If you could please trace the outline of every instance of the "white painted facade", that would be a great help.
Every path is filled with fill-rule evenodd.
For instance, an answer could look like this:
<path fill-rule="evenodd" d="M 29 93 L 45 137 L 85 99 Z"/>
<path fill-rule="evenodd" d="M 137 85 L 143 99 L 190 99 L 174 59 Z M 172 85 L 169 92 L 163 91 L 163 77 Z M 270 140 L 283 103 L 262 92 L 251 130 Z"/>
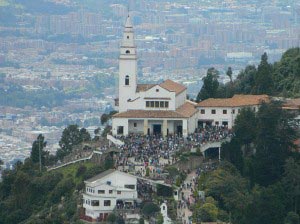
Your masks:
<path fill-rule="evenodd" d="M 237 116 L 240 112 L 241 109 L 244 108 L 248 107 L 254 110 L 254 111 L 258 111 L 259 105 L 253 105 L 251 106 L 228 107 L 198 107 L 199 113 L 198 119 L 199 123 L 199 126 L 203 125 L 203 127 L 207 124 L 213 125 L 216 126 L 227 126 L 230 130 L 234 125 L 234 123 Z"/>
<path fill-rule="evenodd" d="M 83 195 L 83 206 L 85 209 L 85 215 L 92 218 L 94 220 L 101 218 L 104 219 L 110 213 L 114 210 L 116 206 L 118 201 L 123 201 L 124 203 L 128 203 L 132 204 L 136 201 L 138 197 L 137 190 L 137 178 L 131 175 L 115 170 L 109 170 L 104 172 L 99 178 L 97 176 L 89 180 L 85 181 L 86 186 L 85 191 Z"/>
<path fill-rule="evenodd" d="M 190 116 L 179 115 L 174 113 L 177 109 L 185 104 L 187 95 L 185 87 L 170 80 L 168 80 L 160 84 L 156 84 L 150 85 L 146 88 L 140 89 L 137 83 L 137 60 L 136 47 L 134 41 L 134 34 L 132 24 L 128 15 L 125 25 L 124 33 L 120 49 L 119 68 L 119 90 L 118 109 L 120 114 L 136 110 L 141 111 L 164 111 L 173 112 L 173 115 L 167 116 L 158 116 L 155 113 L 153 116 L 135 117 L 131 116 L 123 117 L 114 116 L 112 123 L 112 135 L 127 135 L 131 133 L 140 134 L 154 134 L 159 133 L 164 136 L 168 134 L 179 134 L 186 135 L 195 131 L 197 122 L 194 113 Z"/>

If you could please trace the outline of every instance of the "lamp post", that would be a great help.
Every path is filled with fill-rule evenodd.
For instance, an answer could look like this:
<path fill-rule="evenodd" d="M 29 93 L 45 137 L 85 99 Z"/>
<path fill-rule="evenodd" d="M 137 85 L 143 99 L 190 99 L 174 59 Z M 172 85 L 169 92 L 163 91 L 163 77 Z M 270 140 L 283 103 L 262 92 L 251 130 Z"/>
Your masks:
<path fill-rule="evenodd" d="M 40 136 L 38 137 L 39 145 L 39 165 L 40 173 L 42 168 L 41 159 L 41 154 L 40 141 Z"/>

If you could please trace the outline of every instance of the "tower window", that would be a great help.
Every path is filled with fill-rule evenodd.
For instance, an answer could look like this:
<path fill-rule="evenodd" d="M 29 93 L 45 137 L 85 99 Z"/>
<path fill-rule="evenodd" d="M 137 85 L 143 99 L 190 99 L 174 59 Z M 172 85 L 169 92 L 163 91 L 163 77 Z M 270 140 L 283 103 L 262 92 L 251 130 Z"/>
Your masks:
<path fill-rule="evenodd" d="M 126 50 L 126 54 L 130 54 L 130 51 L 128 50 Z"/>
<path fill-rule="evenodd" d="M 129 39 L 129 36 L 127 36 L 127 39 Z"/>
<path fill-rule="evenodd" d="M 129 85 L 129 76 L 127 74 L 125 77 L 125 85 Z"/>

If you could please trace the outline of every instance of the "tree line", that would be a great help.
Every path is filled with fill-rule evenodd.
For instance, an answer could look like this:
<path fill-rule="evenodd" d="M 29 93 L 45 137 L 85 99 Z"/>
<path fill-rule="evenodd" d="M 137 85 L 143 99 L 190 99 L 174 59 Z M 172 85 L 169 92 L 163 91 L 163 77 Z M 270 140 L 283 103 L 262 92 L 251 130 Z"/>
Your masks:
<path fill-rule="evenodd" d="M 203 83 L 203 86 L 197 96 L 196 101 L 200 101 L 209 98 L 229 98 L 236 94 L 266 94 L 274 96 L 293 97 L 300 97 L 300 48 L 292 48 L 283 53 L 281 60 L 272 64 L 268 62 L 268 57 L 266 53 L 262 54 L 260 63 L 257 67 L 253 65 L 249 65 L 238 74 L 237 78 L 233 81 L 232 74 L 232 69 L 230 66 L 225 74 L 230 78 L 230 82 L 226 83 L 225 85 L 218 82 L 219 72 L 214 68 L 208 69 L 206 76 L 202 79 Z"/>

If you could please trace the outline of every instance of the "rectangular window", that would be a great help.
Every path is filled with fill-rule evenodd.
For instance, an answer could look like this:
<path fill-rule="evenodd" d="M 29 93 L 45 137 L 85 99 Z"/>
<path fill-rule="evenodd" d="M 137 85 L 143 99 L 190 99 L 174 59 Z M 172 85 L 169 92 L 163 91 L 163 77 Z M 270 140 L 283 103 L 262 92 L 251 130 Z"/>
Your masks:
<path fill-rule="evenodd" d="M 159 108 L 159 101 L 155 101 L 155 108 Z"/>
<path fill-rule="evenodd" d="M 232 114 L 235 114 L 235 109 L 232 109 Z"/>
<path fill-rule="evenodd" d="M 256 112 L 256 108 L 254 106 L 253 111 Z"/>
<path fill-rule="evenodd" d="M 91 203 L 92 206 L 99 206 L 99 200 L 92 200 Z"/>
<path fill-rule="evenodd" d="M 214 109 L 212 109 L 211 112 L 211 114 L 216 114 L 216 110 Z"/>
<path fill-rule="evenodd" d="M 164 108 L 164 101 L 160 101 L 160 108 Z"/>
<path fill-rule="evenodd" d="M 134 123 L 134 127 L 137 127 L 137 123 Z"/>
<path fill-rule="evenodd" d="M 135 185 L 124 185 L 124 188 L 131 189 L 135 189 Z"/>
<path fill-rule="evenodd" d="M 154 101 L 150 101 L 150 107 L 152 107 L 153 109 L 154 105 Z"/>
<path fill-rule="evenodd" d="M 240 109 L 238 109 L 238 113 L 240 113 Z"/>
<path fill-rule="evenodd" d="M 113 190 L 109 190 L 109 194 L 112 194 L 113 192 Z"/>
<path fill-rule="evenodd" d="M 117 194 L 121 194 L 121 191 L 117 191 Z"/>
<path fill-rule="evenodd" d="M 201 114 L 205 114 L 205 109 L 201 109 Z"/>
<path fill-rule="evenodd" d="M 148 101 L 146 101 L 146 107 L 150 107 L 150 102 Z"/>
<path fill-rule="evenodd" d="M 98 194 L 105 194 L 105 190 L 98 190 Z"/>
<path fill-rule="evenodd" d="M 122 126 L 118 126 L 117 129 L 117 134 L 123 134 L 124 130 L 124 127 Z"/>
<path fill-rule="evenodd" d="M 104 200 L 104 206 L 111 206 L 111 200 Z"/>
<path fill-rule="evenodd" d="M 227 110 L 223 110 L 223 114 L 227 114 Z"/>
<path fill-rule="evenodd" d="M 165 108 L 168 108 L 169 106 L 169 102 L 167 101 L 165 101 Z"/>

